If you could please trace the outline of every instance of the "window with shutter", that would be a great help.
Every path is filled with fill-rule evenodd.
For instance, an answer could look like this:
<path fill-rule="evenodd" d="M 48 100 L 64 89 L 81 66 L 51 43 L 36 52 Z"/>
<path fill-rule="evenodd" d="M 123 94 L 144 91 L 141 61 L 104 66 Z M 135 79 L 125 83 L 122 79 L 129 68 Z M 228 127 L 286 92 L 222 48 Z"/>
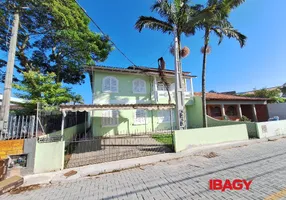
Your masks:
<path fill-rule="evenodd" d="M 102 126 L 117 126 L 119 121 L 119 115 L 117 110 L 107 110 L 102 112 Z"/>
<path fill-rule="evenodd" d="M 170 123 L 171 119 L 171 116 L 170 110 L 161 110 L 159 111 L 158 111 L 157 115 L 158 119 L 158 123 Z M 173 123 L 175 121 L 174 110 L 171 111 L 172 113 L 172 119 Z"/>
<path fill-rule="evenodd" d="M 144 80 L 140 79 L 137 79 L 133 80 L 133 93 L 145 94 L 146 92 L 146 82 Z"/>
<path fill-rule="evenodd" d="M 118 81 L 115 77 L 107 76 L 109 77 L 105 77 L 103 80 L 102 87 L 103 92 L 117 93 L 118 91 Z"/>
<path fill-rule="evenodd" d="M 146 117 L 147 117 L 146 115 L 146 111 L 144 110 L 137 110 L 135 111 L 134 120 L 134 124 L 145 124 L 147 120 Z"/>

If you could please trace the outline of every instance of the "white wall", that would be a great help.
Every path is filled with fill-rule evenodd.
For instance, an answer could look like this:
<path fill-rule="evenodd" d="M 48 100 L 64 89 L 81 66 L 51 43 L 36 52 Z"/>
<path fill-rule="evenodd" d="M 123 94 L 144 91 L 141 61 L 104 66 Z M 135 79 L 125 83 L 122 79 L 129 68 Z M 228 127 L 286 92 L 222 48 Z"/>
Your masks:
<path fill-rule="evenodd" d="M 63 141 L 58 141 L 60 142 L 41 143 L 37 142 L 36 145 L 35 163 L 34 166 L 34 173 L 52 172 L 53 171 L 62 170 L 64 167 L 64 152 L 65 142 Z"/>
<path fill-rule="evenodd" d="M 281 121 L 276 121 L 264 122 L 256 123 L 257 125 L 257 130 L 259 138 L 266 138 L 276 136 L 286 135 L 286 120 L 279 120 Z"/>
<path fill-rule="evenodd" d="M 281 103 L 277 104 L 269 104 L 267 105 L 268 109 L 269 117 L 271 118 L 275 116 L 278 116 L 280 120 L 285 120 L 286 118 L 286 103 Z"/>

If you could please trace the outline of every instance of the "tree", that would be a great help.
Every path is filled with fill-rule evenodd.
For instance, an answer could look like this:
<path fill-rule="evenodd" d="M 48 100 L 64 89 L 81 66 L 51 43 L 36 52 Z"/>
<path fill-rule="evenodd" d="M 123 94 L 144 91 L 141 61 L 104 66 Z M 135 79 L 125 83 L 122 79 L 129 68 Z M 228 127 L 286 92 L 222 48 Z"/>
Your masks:
<path fill-rule="evenodd" d="M 207 5 L 209 9 L 214 10 L 213 15 L 209 18 L 204 20 L 197 24 L 197 28 L 204 30 L 204 45 L 202 49 L 203 56 L 202 79 L 202 97 L 203 123 L 203 127 L 207 127 L 207 122 L 206 99 L 206 91 L 205 87 L 206 83 L 206 70 L 207 54 L 210 53 L 210 49 L 209 45 L 210 35 L 212 32 L 219 37 L 219 45 L 222 41 L 224 36 L 226 36 L 229 38 L 234 38 L 239 41 L 241 47 L 245 46 L 246 37 L 242 34 L 233 28 L 230 22 L 227 20 L 229 15 L 230 11 L 242 4 L 246 0 L 209 0 Z"/>
<path fill-rule="evenodd" d="M 23 72 L 23 80 L 18 83 L 14 84 L 13 87 L 22 92 L 16 93 L 16 96 L 23 99 L 27 101 L 27 103 L 23 104 L 24 108 L 31 109 L 33 112 L 38 102 L 44 107 L 55 107 L 61 104 L 70 102 L 73 100 L 73 96 L 71 93 L 69 88 L 62 87 L 61 83 L 55 83 L 55 77 L 56 77 L 55 73 L 48 73 L 45 75 L 39 72 L 35 71 L 29 71 L 27 72 Z M 80 98 L 80 95 L 75 95 L 79 98 Z"/>
<path fill-rule="evenodd" d="M 71 100 L 74 104 L 74 105 L 78 103 L 79 104 L 84 104 L 84 101 L 81 95 L 77 95 L 73 94 Z"/>
<path fill-rule="evenodd" d="M 176 66 L 179 73 L 179 81 L 182 80 L 181 73 L 182 69 L 181 64 L 181 37 L 184 32 L 186 36 L 195 34 L 195 26 L 198 21 L 203 19 L 209 16 L 212 11 L 208 8 L 202 10 L 202 5 L 199 4 L 191 6 L 189 0 L 173 0 L 171 3 L 167 0 L 161 0 L 155 2 L 151 7 L 152 12 L 156 11 L 162 19 L 158 19 L 153 17 L 140 16 L 135 25 L 135 28 L 141 32 L 143 28 L 147 28 L 152 30 L 161 31 L 169 34 L 173 33 L 175 40 L 175 55 L 176 55 L 176 50 L 178 50 L 178 58 L 175 56 L 175 60 Z M 184 126 L 179 119 L 183 118 L 180 112 L 183 112 L 182 103 L 178 98 L 180 98 L 179 92 L 176 90 L 177 108 L 177 124 L 178 128 Z M 176 88 L 181 87 L 181 83 L 180 85 L 176 80 Z M 165 84 L 168 89 L 168 83 L 165 83 Z M 177 43 L 176 38 L 178 41 Z"/>
<path fill-rule="evenodd" d="M 281 97 L 281 90 L 279 88 L 271 90 L 266 90 L 268 89 L 264 88 L 259 90 L 254 89 L 254 90 L 253 94 L 244 94 L 241 96 L 252 97 L 266 98 L 270 99 L 270 102 L 275 103 L 281 103 L 285 102 L 285 99 Z"/>
<path fill-rule="evenodd" d="M 44 74 L 52 72 L 56 73 L 55 80 L 57 83 L 62 82 L 74 84 L 79 83 L 83 83 L 85 78 L 83 65 L 104 61 L 107 57 L 112 48 L 108 38 L 101 35 L 93 33 L 89 28 L 89 20 L 83 11 L 79 7 L 74 0 L 11 0 L 6 3 L 0 4 L 0 49 L 5 52 L 8 51 L 6 44 L 10 37 L 9 23 L 9 19 L 12 13 L 16 11 L 20 13 L 20 24 L 16 56 L 19 61 L 19 66 L 16 66 L 18 72 L 26 72 L 30 70 L 39 71 Z M 2 60 L 0 63 L 2 67 L 6 65 L 6 62 Z M 23 9 L 23 7 L 29 7 L 29 9 Z"/>

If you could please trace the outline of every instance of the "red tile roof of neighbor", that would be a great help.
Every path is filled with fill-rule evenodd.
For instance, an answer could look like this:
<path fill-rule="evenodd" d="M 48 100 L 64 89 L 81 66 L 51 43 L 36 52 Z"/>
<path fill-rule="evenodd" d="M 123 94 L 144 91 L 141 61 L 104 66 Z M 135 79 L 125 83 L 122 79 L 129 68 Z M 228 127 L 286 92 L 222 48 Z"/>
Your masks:
<path fill-rule="evenodd" d="M 206 99 L 209 100 L 220 100 L 237 101 L 265 101 L 270 100 L 267 98 L 250 97 L 248 97 L 240 96 L 224 94 L 214 93 L 206 93 Z M 201 96 L 201 94 L 202 93 L 199 92 L 195 93 L 195 96 Z"/>

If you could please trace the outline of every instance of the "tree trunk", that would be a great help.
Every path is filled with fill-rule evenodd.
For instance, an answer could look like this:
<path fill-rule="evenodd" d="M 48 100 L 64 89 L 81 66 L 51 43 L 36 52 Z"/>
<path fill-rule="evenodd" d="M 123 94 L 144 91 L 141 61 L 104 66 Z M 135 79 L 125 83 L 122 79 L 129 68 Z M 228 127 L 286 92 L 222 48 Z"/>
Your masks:
<path fill-rule="evenodd" d="M 207 51 L 209 40 L 210 29 L 206 28 L 205 33 L 205 39 L 203 53 L 203 60 L 202 77 L 202 102 L 203 120 L 203 127 L 207 127 L 208 126 L 207 122 L 207 118 L 206 101 L 206 69 L 207 55 Z"/>

